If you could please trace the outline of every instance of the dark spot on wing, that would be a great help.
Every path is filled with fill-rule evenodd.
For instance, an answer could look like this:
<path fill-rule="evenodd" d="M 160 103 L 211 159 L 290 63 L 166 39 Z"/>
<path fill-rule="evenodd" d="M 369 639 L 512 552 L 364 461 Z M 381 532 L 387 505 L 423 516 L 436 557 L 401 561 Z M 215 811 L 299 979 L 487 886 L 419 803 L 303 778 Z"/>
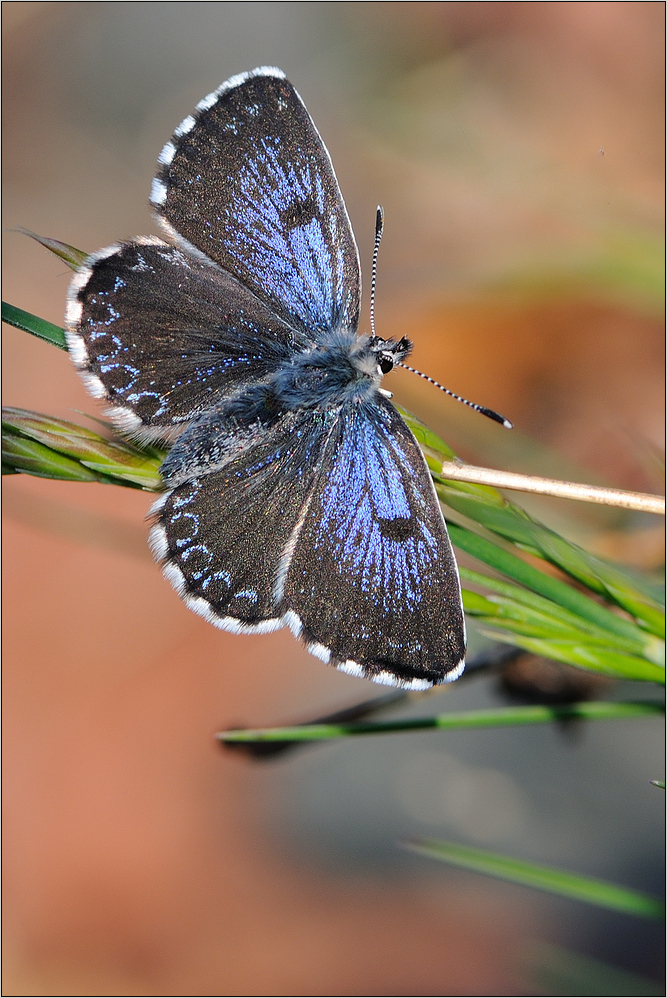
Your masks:
<path fill-rule="evenodd" d="M 312 220 L 318 217 L 318 210 L 314 197 L 309 197 L 302 200 L 298 200 L 293 202 L 281 213 L 280 217 L 283 227 L 289 230 L 307 225 Z"/>
<path fill-rule="evenodd" d="M 400 542 L 404 541 L 414 533 L 412 519 L 408 517 L 398 517 L 390 519 L 379 517 L 377 522 L 381 533 L 384 537 L 394 541 Z"/>

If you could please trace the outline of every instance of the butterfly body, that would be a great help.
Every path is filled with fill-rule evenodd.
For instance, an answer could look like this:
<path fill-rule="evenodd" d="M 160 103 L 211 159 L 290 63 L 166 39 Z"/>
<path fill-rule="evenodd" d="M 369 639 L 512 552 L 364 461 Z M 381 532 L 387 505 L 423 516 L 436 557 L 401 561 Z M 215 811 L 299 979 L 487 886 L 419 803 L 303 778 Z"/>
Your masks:
<path fill-rule="evenodd" d="M 150 199 L 170 242 L 145 237 L 114 246 L 89 258 L 72 282 L 66 319 L 69 349 L 91 392 L 107 401 L 117 426 L 140 439 L 164 439 L 174 442 L 160 471 L 167 489 L 153 509 L 152 547 L 165 573 L 188 606 L 218 626 L 241 633 L 264 632 L 288 625 L 314 655 L 342 670 L 384 683 L 418 689 L 455 678 L 463 669 L 465 632 L 456 564 L 428 469 L 416 441 L 380 386 L 383 375 L 410 353 L 411 343 L 357 334 L 361 285 L 357 248 L 328 153 L 299 97 L 279 70 L 264 68 L 229 81 L 198 105 L 162 151 Z"/>

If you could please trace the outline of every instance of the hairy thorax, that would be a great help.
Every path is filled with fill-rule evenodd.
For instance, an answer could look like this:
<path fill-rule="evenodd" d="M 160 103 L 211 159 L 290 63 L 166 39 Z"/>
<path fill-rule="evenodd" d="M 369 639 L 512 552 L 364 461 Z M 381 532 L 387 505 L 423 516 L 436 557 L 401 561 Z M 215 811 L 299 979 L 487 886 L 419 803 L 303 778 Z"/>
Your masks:
<path fill-rule="evenodd" d="M 332 332 L 310 350 L 297 354 L 268 380 L 267 386 L 274 395 L 278 409 L 284 411 L 302 408 L 324 408 L 335 407 L 349 402 L 367 400 L 377 391 L 384 374 L 410 352 L 411 344 L 405 338 L 398 342 L 365 335 L 357 337 L 353 332 Z"/>
<path fill-rule="evenodd" d="M 411 350 L 412 345 L 406 338 L 396 341 L 345 332 L 331 332 L 311 349 L 298 353 L 267 378 L 246 386 L 218 407 L 205 413 L 183 432 L 162 466 L 161 473 L 165 481 L 180 480 L 185 470 L 189 473 L 223 466 L 254 442 L 259 432 L 263 433 L 286 418 L 298 421 L 300 413 L 315 412 L 332 414 L 348 404 L 370 402 L 379 389 L 382 377 Z"/>

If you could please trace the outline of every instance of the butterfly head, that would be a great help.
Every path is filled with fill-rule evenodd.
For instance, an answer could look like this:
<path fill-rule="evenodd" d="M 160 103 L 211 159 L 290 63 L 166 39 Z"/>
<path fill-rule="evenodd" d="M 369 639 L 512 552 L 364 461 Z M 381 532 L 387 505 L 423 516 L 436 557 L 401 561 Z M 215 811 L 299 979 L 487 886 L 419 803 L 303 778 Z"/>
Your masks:
<path fill-rule="evenodd" d="M 381 377 L 390 372 L 396 364 L 400 362 L 411 353 L 413 346 L 412 342 L 403 336 L 399 341 L 386 340 L 376 336 L 372 336 L 366 339 L 366 347 L 370 354 L 371 358 L 377 369 L 377 376 Z"/>

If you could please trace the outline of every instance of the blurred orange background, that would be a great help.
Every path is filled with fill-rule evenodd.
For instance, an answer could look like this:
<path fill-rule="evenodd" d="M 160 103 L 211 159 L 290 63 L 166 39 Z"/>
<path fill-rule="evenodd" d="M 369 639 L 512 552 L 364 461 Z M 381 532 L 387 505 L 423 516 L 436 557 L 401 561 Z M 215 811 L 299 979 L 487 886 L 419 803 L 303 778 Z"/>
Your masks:
<path fill-rule="evenodd" d="M 5 994 L 452 995 L 542 994 L 530 948 L 543 939 L 652 977 L 660 974 L 660 944 L 649 928 L 407 857 L 394 845 L 400 837 L 425 831 L 658 891 L 663 806 L 647 780 L 661 775 L 660 728 L 635 722 L 584 733 L 571 745 L 550 731 L 448 738 L 438 733 L 323 748 L 262 766 L 221 752 L 212 735 L 223 726 L 282 723 L 333 710 L 380 691 L 369 683 L 325 669 L 286 633 L 244 638 L 217 631 L 183 606 L 153 564 L 145 542 L 149 494 L 17 476 L 4 481 L 4 864 Z M 664 3 L 13 3 L 3 13 L 4 299 L 61 325 L 69 271 L 14 227 L 22 226 L 90 251 L 155 228 L 146 203 L 157 155 L 179 121 L 224 78 L 262 64 L 279 65 L 301 93 L 332 155 L 358 240 L 368 287 L 375 205 L 387 212 L 378 283 L 377 332 L 415 340 L 414 364 L 457 392 L 508 415 L 518 428 L 509 435 L 401 371 L 392 376 L 390 390 L 468 459 L 495 467 L 662 492 L 663 415 Z M 4 326 L 4 403 L 76 420 L 73 410 L 101 416 L 64 353 Z M 661 532 L 652 519 L 541 503 L 530 510 L 598 552 L 649 570 L 661 567 Z M 455 770 L 502 787 L 465 813 L 421 806 L 413 781 Z M 446 692 L 466 707 L 494 703 L 494 690 L 464 685 Z"/>

